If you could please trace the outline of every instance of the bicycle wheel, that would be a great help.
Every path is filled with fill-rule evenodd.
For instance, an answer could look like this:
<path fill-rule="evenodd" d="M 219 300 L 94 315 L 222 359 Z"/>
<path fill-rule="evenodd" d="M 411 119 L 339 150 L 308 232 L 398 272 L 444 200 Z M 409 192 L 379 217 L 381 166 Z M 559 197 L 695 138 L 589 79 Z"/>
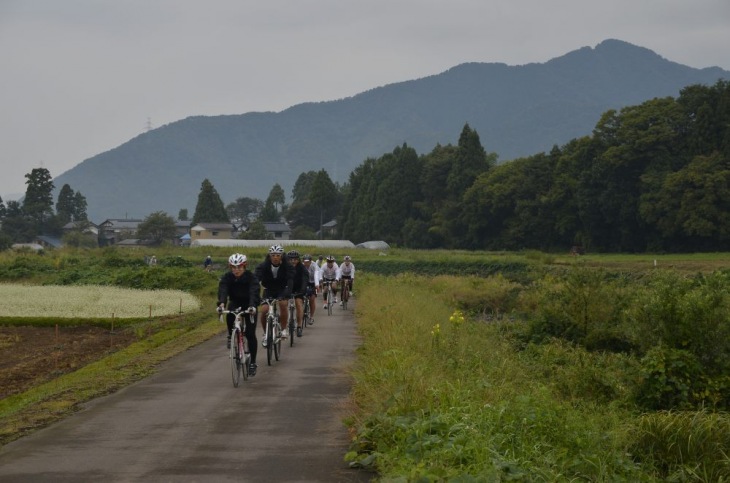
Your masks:
<path fill-rule="evenodd" d="M 274 354 L 276 361 L 280 361 L 281 351 L 281 334 L 282 330 L 280 325 L 278 322 L 274 324 L 275 337 L 274 342 Z"/>
<path fill-rule="evenodd" d="M 290 305 L 290 309 L 288 327 L 290 343 L 290 347 L 293 347 L 294 343 L 294 340 L 296 336 L 296 315 L 295 317 L 296 309 L 296 305 L 292 308 Z"/>
<path fill-rule="evenodd" d="M 333 301 L 333 292 L 330 285 L 328 289 L 327 296 L 327 304 L 328 316 L 331 316 L 333 308 L 332 309 Z"/>
<path fill-rule="evenodd" d="M 272 357 L 274 349 L 274 331 L 273 316 L 267 316 L 266 336 L 267 346 L 267 362 L 269 366 L 272 364 Z"/>
<path fill-rule="evenodd" d="M 247 382 L 249 375 L 249 366 L 251 357 L 248 349 L 248 345 L 245 337 L 242 331 L 239 336 L 240 340 L 240 353 L 242 356 L 242 366 L 243 380 Z"/>
<path fill-rule="evenodd" d="M 241 359 L 240 347 L 238 341 L 241 332 L 237 329 L 233 329 L 230 352 L 230 359 L 232 378 L 233 386 L 238 387 L 241 375 L 242 360 Z"/>
<path fill-rule="evenodd" d="M 309 325 L 310 311 L 310 306 L 308 297 L 304 299 L 303 316 L 303 326 L 302 324 L 303 329 L 307 327 Z"/>
<path fill-rule="evenodd" d="M 347 310 L 347 305 L 349 298 L 349 290 L 346 281 L 343 284 L 343 286 L 341 295 L 342 301 L 342 306 L 343 310 Z"/>

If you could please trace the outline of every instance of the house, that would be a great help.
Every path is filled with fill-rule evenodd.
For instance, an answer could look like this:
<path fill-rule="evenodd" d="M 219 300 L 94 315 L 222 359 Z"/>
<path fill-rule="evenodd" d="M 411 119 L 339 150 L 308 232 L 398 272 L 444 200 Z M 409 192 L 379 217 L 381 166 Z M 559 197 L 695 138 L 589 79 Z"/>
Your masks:
<path fill-rule="evenodd" d="M 39 245 L 45 248 L 60 248 L 64 245 L 60 238 L 51 236 L 40 235 L 35 238 L 34 243 Z"/>
<path fill-rule="evenodd" d="M 236 227 L 231 223 L 225 222 L 223 223 L 200 223 L 190 228 L 190 236 L 192 241 L 204 239 L 234 239 L 237 233 Z"/>
<path fill-rule="evenodd" d="M 291 233 L 291 229 L 288 223 L 282 222 L 264 222 L 263 224 L 267 232 L 272 235 L 275 240 L 289 240 Z"/>
<path fill-rule="evenodd" d="M 98 225 L 99 237 L 99 245 L 102 246 L 113 245 L 123 240 L 133 237 L 137 232 L 139 224 L 144 221 L 140 219 L 108 219 Z"/>
<path fill-rule="evenodd" d="M 177 220 L 175 224 L 176 235 L 178 238 L 182 236 L 190 233 L 191 225 L 191 221 L 187 220 L 185 221 Z"/>
<path fill-rule="evenodd" d="M 80 230 L 86 234 L 92 234 L 98 237 L 99 231 L 99 227 L 95 224 L 89 221 L 74 221 L 68 223 L 62 227 L 63 234 L 73 231 Z"/>
<path fill-rule="evenodd" d="M 334 236 L 336 232 L 337 226 L 337 221 L 333 219 L 333 220 L 323 224 L 322 227 L 322 236 Z"/>

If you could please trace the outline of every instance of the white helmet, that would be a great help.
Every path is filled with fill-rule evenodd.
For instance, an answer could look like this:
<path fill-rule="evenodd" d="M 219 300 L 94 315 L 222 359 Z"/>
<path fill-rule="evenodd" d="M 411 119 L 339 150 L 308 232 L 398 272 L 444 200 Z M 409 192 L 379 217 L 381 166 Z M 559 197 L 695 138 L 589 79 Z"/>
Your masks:
<path fill-rule="evenodd" d="M 237 266 L 247 263 L 247 256 L 239 253 L 234 253 L 236 254 L 231 255 L 228 260 L 229 264 L 233 266 Z"/>
<path fill-rule="evenodd" d="M 284 251 L 283 247 L 280 245 L 272 245 L 269 249 L 269 254 L 282 254 L 283 256 Z"/>

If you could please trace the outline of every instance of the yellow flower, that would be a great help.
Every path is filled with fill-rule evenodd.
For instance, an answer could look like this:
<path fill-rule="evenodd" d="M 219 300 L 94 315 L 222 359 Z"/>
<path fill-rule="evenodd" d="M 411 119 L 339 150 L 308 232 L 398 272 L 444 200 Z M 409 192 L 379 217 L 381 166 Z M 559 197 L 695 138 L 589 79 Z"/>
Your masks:
<path fill-rule="evenodd" d="M 450 316 L 449 321 L 453 324 L 457 326 L 461 325 L 465 320 L 464 314 L 461 311 L 457 310 Z"/>

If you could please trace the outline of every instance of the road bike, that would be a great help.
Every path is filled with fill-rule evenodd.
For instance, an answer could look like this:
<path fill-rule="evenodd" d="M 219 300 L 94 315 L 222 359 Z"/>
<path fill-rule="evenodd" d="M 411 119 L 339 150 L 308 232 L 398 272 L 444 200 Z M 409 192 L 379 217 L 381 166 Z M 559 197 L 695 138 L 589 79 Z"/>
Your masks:
<path fill-rule="evenodd" d="M 350 283 L 350 279 L 343 278 L 341 281 L 342 282 L 341 295 L 341 305 L 344 311 L 347 309 L 348 302 L 350 294 L 349 283 Z"/>
<path fill-rule="evenodd" d="M 240 307 L 234 310 L 218 310 L 221 322 L 226 322 L 227 314 L 234 314 L 235 318 L 230 340 L 230 351 L 229 355 L 230 361 L 233 386 L 238 387 L 242 375 L 244 381 L 248 380 L 251 357 L 245 334 L 245 329 L 246 325 L 243 319 L 245 315 L 251 316 L 255 313 L 255 309 L 250 309 L 244 310 Z"/>
<path fill-rule="evenodd" d="M 279 361 L 281 353 L 281 334 L 282 332 L 278 307 L 278 299 L 274 298 L 263 299 L 262 304 L 268 305 L 269 309 L 266 318 L 264 340 L 267 351 L 267 361 L 268 365 L 272 365 L 272 358 Z"/>
<path fill-rule="evenodd" d="M 326 296 L 326 301 L 328 317 L 332 315 L 334 294 L 333 293 L 332 285 L 335 281 L 324 281 L 323 284 Z"/>

